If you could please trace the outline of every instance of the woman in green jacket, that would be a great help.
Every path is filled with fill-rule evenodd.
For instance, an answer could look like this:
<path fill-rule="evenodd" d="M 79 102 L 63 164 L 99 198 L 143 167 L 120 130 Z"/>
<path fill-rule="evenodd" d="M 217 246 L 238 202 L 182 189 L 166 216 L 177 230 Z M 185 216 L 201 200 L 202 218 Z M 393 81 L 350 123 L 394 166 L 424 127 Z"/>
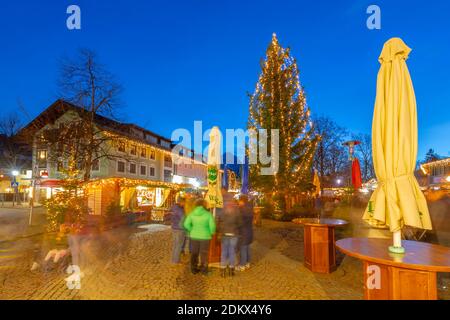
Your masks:
<path fill-rule="evenodd" d="M 209 244 L 213 234 L 215 233 L 216 227 L 215 221 L 211 213 L 205 209 L 204 200 L 199 198 L 195 203 L 194 209 L 186 218 L 183 225 L 189 234 L 191 241 L 191 270 L 194 275 L 200 271 L 204 274 L 207 274 L 208 268 Z M 198 267 L 199 259 L 200 255 L 200 268 Z"/>

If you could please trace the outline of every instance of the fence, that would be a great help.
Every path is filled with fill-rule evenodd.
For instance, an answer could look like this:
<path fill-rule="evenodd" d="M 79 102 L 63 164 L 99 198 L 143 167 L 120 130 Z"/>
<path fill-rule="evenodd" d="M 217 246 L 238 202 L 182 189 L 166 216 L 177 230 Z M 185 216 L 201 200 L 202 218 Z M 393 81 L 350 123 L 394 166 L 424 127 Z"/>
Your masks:
<path fill-rule="evenodd" d="M 0 205 L 2 205 L 3 206 L 5 202 L 12 203 L 28 203 L 28 194 L 24 192 L 21 192 L 17 193 L 0 193 Z"/>

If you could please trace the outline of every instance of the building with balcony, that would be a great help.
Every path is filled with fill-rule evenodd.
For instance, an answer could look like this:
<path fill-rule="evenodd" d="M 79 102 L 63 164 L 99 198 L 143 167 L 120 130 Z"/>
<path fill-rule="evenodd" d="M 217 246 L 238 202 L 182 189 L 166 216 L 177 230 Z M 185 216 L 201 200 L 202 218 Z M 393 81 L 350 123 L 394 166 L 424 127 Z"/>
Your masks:
<path fill-rule="evenodd" d="M 157 134 L 151 131 L 133 124 L 119 122 L 100 115 L 96 115 L 94 121 L 100 135 L 107 137 L 102 148 L 108 150 L 108 156 L 100 157 L 92 162 L 90 180 L 87 188 L 90 208 L 92 213 L 98 215 L 106 213 L 110 205 L 118 201 L 123 210 L 143 210 L 153 208 L 166 208 L 170 205 L 173 193 L 181 187 L 172 182 L 174 170 L 171 140 Z M 60 157 L 57 151 L 58 142 L 50 144 L 46 142 L 45 136 L 57 136 L 58 130 L 79 117 L 83 109 L 63 100 L 57 100 L 20 131 L 22 136 L 33 137 L 32 148 L 32 157 L 33 179 L 35 183 L 35 202 L 39 203 L 61 189 L 61 181 L 64 177 L 64 168 L 67 168 L 68 161 L 67 157 Z"/>

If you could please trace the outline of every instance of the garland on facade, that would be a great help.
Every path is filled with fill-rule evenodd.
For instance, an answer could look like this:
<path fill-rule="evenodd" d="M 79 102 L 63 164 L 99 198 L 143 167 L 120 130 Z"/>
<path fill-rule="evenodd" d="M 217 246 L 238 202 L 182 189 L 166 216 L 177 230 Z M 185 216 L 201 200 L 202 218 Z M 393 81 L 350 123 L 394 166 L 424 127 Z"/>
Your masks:
<path fill-rule="evenodd" d="M 117 185 L 121 187 L 131 187 L 142 186 L 152 188 L 162 188 L 179 189 L 183 187 L 183 185 L 173 183 L 158 181 L 152 181 L 141 179 L 136 179 L 117 177 L 111 177 L 113 178 L 108 178 L 95 180 L 91 180 L 84 185 L 84 188 L 92 188 Z"/>
<path fill-rule="evenodd" d="M 172 152 L 161 147 L 159 147 L 155 146 L 150 143 L 145 143 L 138 139 L 139 138 L 126 137 L 107 131 L 103 131 L 104 135 L 111 138 L 115 143 L 115 147 L 117 147 L 119 143 L 124 143 L 127 145 L 131 144 L 143 148 L 148 148 L 153 151 L 157 151 L 161 152 L 165 155 L 172 155 Z"/>

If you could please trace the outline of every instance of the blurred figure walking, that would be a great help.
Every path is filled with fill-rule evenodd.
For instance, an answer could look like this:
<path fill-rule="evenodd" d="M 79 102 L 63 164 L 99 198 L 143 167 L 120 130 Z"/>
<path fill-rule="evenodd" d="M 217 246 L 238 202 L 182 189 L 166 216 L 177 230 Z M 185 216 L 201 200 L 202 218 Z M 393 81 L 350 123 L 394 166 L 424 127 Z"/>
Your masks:
<path fill-rule="evenodd" d="M 228 275 L 233 276 L 236 264 L 236 250 L 242 225 L 242 218 L 237 205 L 231 195 L 224 193 L 224 206 L 218 218 L 218 228 L 221 239 L 221 260 L 220 265 L 222 277 L 225 277 L 228 269 Z"/>
<path fill-rule="evenodd" d="M 250 267 L 250 246 L 253 241 L 253 220 L 254 216 L 253 209 L 253 205 L 249 201 L 247 195 L 241 195 L 239 199 L 239 210 L 242 217 L 242 226 L 241 230 L 240 249 L 239 247 L 240 255 L 239 265 L 237 268 L 238 271 L 243 271 Z"/>
<path fill-rule="evenodd" d="M 318 219 L 320 219 L 323 213 L 323 207 L 324 205 L 320 194 L 321 193 L 317 194 L 314 200 L 314 210 Z"/>
<path fill-rule="evenodd" d="M 185 215 L 184 210 L 185 204 L 185 200 L 182 196 L 178 196 L 175 204 L 171 207 L 170 211 L 172 212 L 172 225 L 171 223 L 173 238 L 172 261 L 175 265 L 180 263 L 180 258 L 186 238 L 186 233 L 183 227 L 184 217 Z"/>

